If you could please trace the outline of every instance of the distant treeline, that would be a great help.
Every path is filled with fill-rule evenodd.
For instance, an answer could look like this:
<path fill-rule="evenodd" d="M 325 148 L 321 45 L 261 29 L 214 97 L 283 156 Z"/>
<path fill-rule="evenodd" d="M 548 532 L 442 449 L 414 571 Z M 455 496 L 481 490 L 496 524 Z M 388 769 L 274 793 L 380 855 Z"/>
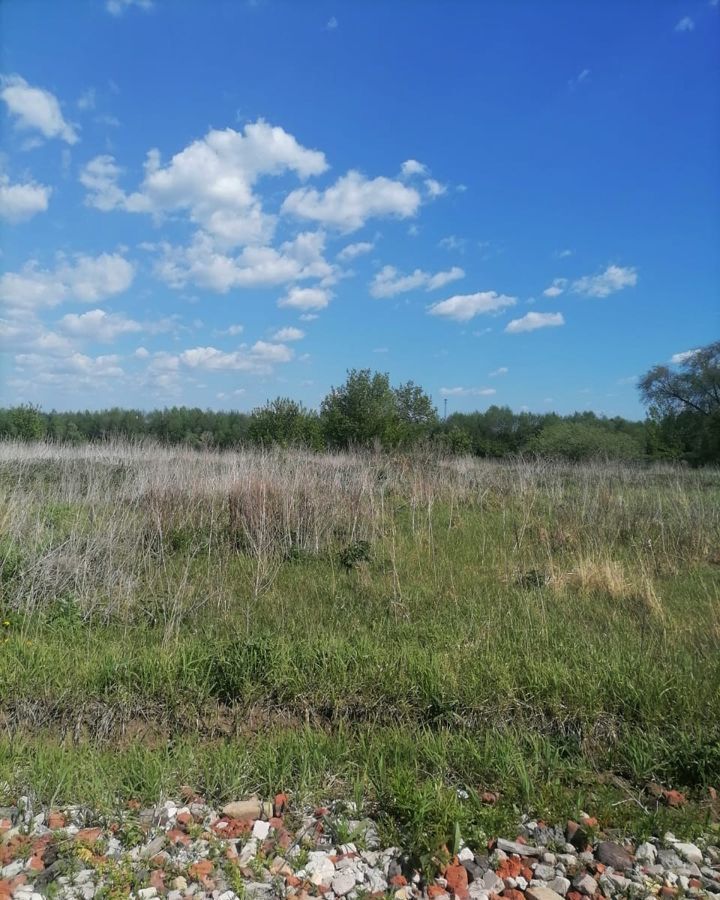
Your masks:
<path fill-rule="evenodd" d="M 405 449 L 422 445 L 446 452 L 496 458 L 519 454 L 533 454 L 579 461 L 596 457 L 627 460 L 683 460 L 693 465 L 720 463 L 720 419 L 717 409 L 705 414 L 693 408 L 664 409 L 652 406 L 652 416 L 644 421 L 631 421 L 620 417 L 606 418 L 587 411 L 565 416 L 513 411 L 507 407 L 493 406 L 483 412 L 455 413 L 442 421 L 427 394 L 412 382 L 392 388 L 387 375 L 366 370 L 352 370 L 343 386 L 330 390 L 317 413 L 288 398 L 278 398 L 248 413 L 177 407 L 151 411 L 112 409 L 78 412 L 46 412 L 29 405 L 0 409 L 0 436 L 77 443 L 118 438 L 150 438 L 160 442 L 195 447 L 229 448 L 241 445 L 272 446 L 305 446 L 316 450 L 361 447 Z"/>

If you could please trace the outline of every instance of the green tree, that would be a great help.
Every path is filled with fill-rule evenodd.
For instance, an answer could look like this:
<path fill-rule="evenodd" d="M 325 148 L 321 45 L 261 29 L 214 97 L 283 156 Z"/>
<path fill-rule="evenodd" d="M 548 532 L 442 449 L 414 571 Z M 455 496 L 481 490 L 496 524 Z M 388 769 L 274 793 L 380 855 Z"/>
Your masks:
<path fill-rule="evenodd" d="M 528 448 L 542 456 L 563 458 L 573 461 L 581 461 L 596 458 L 627 460 L 638 459 L 642 456 L 643 448 L 634 438 L 621 432 L 614 432 L 600 424 L 590 423 L 581 421 L 575 422 L 565 420 L 545 427 L 529 444 Z"/>
<path fill-rule="evenodd" d="M 45 429 L 43 418 L 40 408 L 29 403 L 20 405 L 11 409 L 10 414 L 10 422 L 11 432 L 13 436 L 25 441 L 31 441 L 38 440 L 43 437 Z"/>
<path fill-rule="evenodd" d="M 339 447 L 380 445 L 387 448 L 414 442 L 428 434 L 437 423 L 437 414 L 429 397 L 421 388 L 410 381 L 395 388 L 392 387 L 387 373 L 372 372 L 368 369 L 349 371 L 345 383 L 339 387 L 333 387 L 321 404 L 321 422 L 327 445 Z"/>
<path fill-rule="evenodd" d="M 248 434 L 251 441 L 262 445 L 278 444 L 284 446 L 299 444 L 315 447 L 321 442 L 320 429 L 317 415 L 309 411 L 301 404 L 289 398 L 279 397 L 252 411 Z"/>
<path fill-rule="evenodd" d="M 638 385 L 641 397 L 648 409 L 651 420 L 658 426 L 655 436 L 659 435 L 665 448 L 673 449 L 665 455 L 677 455 L 695 465 L 720 461 L 720 340 L 686 354 L 676 366 L 656 365 L 643 376 Z"/>

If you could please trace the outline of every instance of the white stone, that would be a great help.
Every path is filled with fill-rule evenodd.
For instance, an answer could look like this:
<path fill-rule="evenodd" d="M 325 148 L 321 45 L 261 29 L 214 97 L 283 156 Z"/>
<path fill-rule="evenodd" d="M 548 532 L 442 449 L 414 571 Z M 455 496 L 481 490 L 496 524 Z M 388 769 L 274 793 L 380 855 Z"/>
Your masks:
<path fill-rule="evenodd" d="M 350 870 L 345 870 L 336 875 L 331 882 L 332 889 L 336 896 L 340 897 L 345 895 L 351 891 L 354 887 L 356 882 L 355 873 Z"/>
<path fill-rule="evenodd" d="M 367 873 L 366 880 L 367 880 L 368 888 L 371 893 L 386 892 L 388 885 L 387 881 L 380 871 L 372 867 Z"/>
<path fill-rule="evenodd" d="M 690 863 L 694 863 L 701 866 L 703 862 L 703 856 L 702 852 L 695 844 L 688 842 L 674 842 L 674 848 L 678 853 L 681 856 Z"/>
<path fill-rule="evenodd" d="M 3 867 L 0 871 L 0 878 L 9 880 L 20 874 L 23 870 L 25 865 L 25 860 L 16 860 Z"/>
<path fill-rule="evenodd" d="M 474 855 L 472 851 L 469 847 L 465 846 L 460 850 L 458 854 L 458 858 L 459 862 L 467 861 L 471 861 L 474 859 Z"/>
<path fill-rule="evenodd" d="M 635 858 L 638 863 L 642 865 L 654 865 L 657 855 L 657 849 L 651 842 L 645 842 L 638 846 L 635 853 Z"/>
<path fill-rule="evenodd" d="M 261 841 L 266 839 L 270 830 L 270 826 L 268 822 L 261 820 L 256 820 L 253 826 L 252 833 L 253 837 Z"/>
<path fill-rule="evenodd" d="M 151 900 L 157 896 L 157 889 L 154 887 L 141 888 L 143 889 L 138 890 L 137 895 L 140 900 Z"/>
<path fill-rule="evenodd" d="M 313 851 L 309 853 L 308 862 L 303 870 L 313 885 L 329 885 L 334 877 L 335 871 L 335 866 L 327 853 L 323 851 Z"/>
<path fill-rule="evenodd" d="M 247 865 L 251 859 L 255 857 L 258 847 L 257 839 L 251 838 L 244 846 L 238 858 L 238 865 L 242 867 Z"/>

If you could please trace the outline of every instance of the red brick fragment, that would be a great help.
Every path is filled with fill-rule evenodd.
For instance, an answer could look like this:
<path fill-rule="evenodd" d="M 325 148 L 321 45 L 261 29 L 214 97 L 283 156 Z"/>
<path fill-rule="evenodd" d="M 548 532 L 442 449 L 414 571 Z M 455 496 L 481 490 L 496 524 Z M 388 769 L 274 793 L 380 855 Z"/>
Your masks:
<path fill-rule="evenodd" d="M 466 897 L 468 892 L 468 874 L 465 868 L 461 865 L 455 863 L 446 867 L 445 876 L 448 885 L 448 889 L 452 891 L 456 896 L 462 897 Z"/>
<path fill-rule="evenodd" d="M 85 828 L 77 832 L 76 841 L 83 844 L 93 844 L 100 839 L 102 832 L 102 828 L 98 827 L 93 828 Z"/>
<path fill-rule="evenodd" d="M 172 829 L 166 834 L 171 843 L 178 844 L 188 845 L 191 843 L 191 839 L 189 835 L 179 829 Z"/>
<path fill-rule="evenodd" d="M 49 814 L 48 821 L 48 827 L 53 830 L 63 829 L 66 825 L 66 820 L 64 814 L 58 811 L 54 811 Z"/>
<path fill-rule="evenodd" d="M 683 806 L 688 800 L 682 792 L 675 790 L 664 790 L 663 796 L 665 803 L 670 807 L 677 808 Z"/>
<path fill-rule="evenodd" d="M 274 796 L 273 808 L 274 816 L 277 817 L 281 816 L 287 809 L 288 805 L 288 796 L 284 793 L 279 793 Z"/>
<path fill-rule="evenodd" d="M 204 859 L 191 865 L 188 870 L 191 878 L 204 882 L 213 870 L 213 864 L 209 859 Z"/>
<path fill-rule="evenodd" d="M 192 815 L 189 811 L 185 811 L 178 814 L 176 819 L 178 824 L 184 826 L 190 825 L 194 821 Z"/>
<path fill-rule="evenodd" d="M 402 887 L 407 885 L 407 879 L 401 874 L 393 876 L 390 880 L 390 884 L 397 887 Z"/>

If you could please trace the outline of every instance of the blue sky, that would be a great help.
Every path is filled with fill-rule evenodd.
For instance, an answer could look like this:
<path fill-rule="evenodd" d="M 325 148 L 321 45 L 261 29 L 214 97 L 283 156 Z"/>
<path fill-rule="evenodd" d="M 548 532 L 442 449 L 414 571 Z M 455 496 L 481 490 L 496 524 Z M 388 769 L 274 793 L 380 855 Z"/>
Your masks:
<path fill-rule="evenodd" d="M 45 408 L 188 405 L 248 409 L 281 394 L 314 406 L 351 366 L 381 369 L 397 382 L 413 379 L 452 410 L 483 409 L 494 403 L 538 411 L 592 409 L 610 415 L 642 416 L 634 380 L 648 368 L 717 338 L 720 321 L 720 5 L 704 0 L 613 2 L 429 2 L 113 0 L 5 0 L 0 7 L 0 221 L 2 225 L 0 292 L 0 403 L 38 402 Z"/>

